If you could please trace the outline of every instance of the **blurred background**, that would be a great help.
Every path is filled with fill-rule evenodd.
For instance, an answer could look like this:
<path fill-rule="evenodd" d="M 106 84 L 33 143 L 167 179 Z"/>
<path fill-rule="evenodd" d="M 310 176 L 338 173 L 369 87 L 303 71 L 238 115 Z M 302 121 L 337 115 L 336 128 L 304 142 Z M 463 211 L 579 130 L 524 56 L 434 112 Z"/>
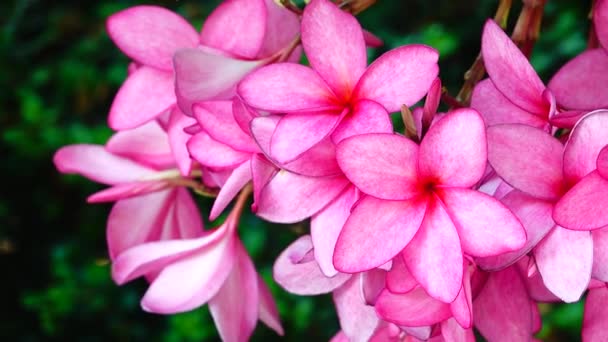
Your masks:
<path fill-rule="evenodd" d="M 53 153 L 61 146 L 76 143 L 104 143 L 111 133 L 106 124 L 106 117 L 113 97 L 126 75 L 128 60 L 112 43 L 105 32 L 105 19 L 114 12 L 143 2 L 137 1 L 69 1 L 16 0 L 0 2 L 0 90 L 1 165 L 0 228 L 0 299 L 0 339 L 6 341 L 138 341 L 211 341 L 219 340 L 207 307 L 170 317 L 144 313 L 138 305 L 147 285 L 141 280 L 119 287 L 112 282 L 105 244 L 105 221 L 111 205 L 86 205 L 85 197 L 102 187 L 80 177 L 59 175 L 52 164 Z M 359 16 L 363 26 L 383 39 L 385 47 L 370 51 L 370 60 L 390 48 L 409 43 L 425 43 L 440 50 L 441 78 L 454 96 L 462 84 L 462 77 L 478 53 L 483 22 L 494 14 L 498 0 L 378 0 L 377 4 Z M 290 295 L 272 283 L 272 262 L 290 242 L 307 231 L 307 222 L 288 226 L 270 225 L 250 215 L 244 218 L 240 233 L 260 272 L 271 287 L 279 306 L 286 334 L 284 340 L 327 340 L 339 330 L 330 296 L 298 297 Z M 585 49 L 590 1 L 548 0 L 541 36 L 532 56 L 532 63 L 545 81 L 568 59 Z M 544 326 L 538 338 L 549 341 L 579 341 L 583 304 L 567 305 L 541 304 Z M 200 29 L 204 19 L 219 1 L 147 1 L 175 10 Z M 252 340 L 263 341 L 280 339 L 271 331 L 259 323 Z M 512 27 L 521 6 L 518 0 L 514 0 L 510 23 Z M 208 213 L 210 201 L 200 199 L 201 211 Z"/>

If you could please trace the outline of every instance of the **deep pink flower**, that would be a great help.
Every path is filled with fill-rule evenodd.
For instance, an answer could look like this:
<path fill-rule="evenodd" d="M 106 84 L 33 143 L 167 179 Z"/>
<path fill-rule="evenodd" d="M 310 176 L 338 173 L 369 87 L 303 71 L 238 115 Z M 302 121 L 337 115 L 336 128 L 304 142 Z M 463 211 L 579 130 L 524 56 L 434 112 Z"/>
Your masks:
<path fill-rule="evenodd" d="M 585 305 L 582 330 L 582 336 L 583 342 L 587 342 L 602 341 L 608 339 L 608 331 L 606 327 L 608 324 L 608 288 L 605 283 L 594 288 L 590 289 L 585 301 Z"/>

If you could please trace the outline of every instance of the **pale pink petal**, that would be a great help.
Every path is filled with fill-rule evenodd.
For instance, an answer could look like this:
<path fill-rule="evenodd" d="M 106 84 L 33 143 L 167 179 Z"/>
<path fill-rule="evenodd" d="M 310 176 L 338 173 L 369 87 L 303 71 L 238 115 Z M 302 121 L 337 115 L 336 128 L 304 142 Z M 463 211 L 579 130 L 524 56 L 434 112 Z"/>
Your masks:
<path fill-rule="evenodd" d="M 154 168 L 168 168 L 175 164 L 168 141 L 166 132 L 160 126 L 157 122 L 153 121 L 136 128 L 117 132 L 110 138 L 106 144 L 106 150 L 114 154 L 122 156 Z"/>
<path fill-rule="evenodd" d="M 356 103 L 352 112 L 346 115 L 334 132 L 332 133 L 331 137 L 334 142 L 338 143 L 348 137 L 368 133 L 393 133 L 393 128 L 391 118 L 384 108 L 376 102 L 365 100 L 361 100 Z"/>
<path fill-rule="evenodd" d="M 438 193 L 445 206 L 446 210 L 453 222 L 460 236 L 463 252 L 472 256 L 483 257 L 497 255 L 515 250 L 523 247 L 526 241 L 526 233 L 518 218 L 506 207 L 493 197 L 474 190 L 457 188 L 445 188 Z"/>
<path fill-rule="evenodd" d="M 260 116 L 252 119 L 249 126 L 251 130 L 252 136 L 260 149 L 270 160 L 270 149 L 272 137 L 278 123 L 283 116 L 281 115 L 268 115 L 266 116 Z"/>
<path fill-rule="evenodd" d="M 262 278 L 258 274 L 257 278 L 258 280 L 259 302 L 260 302 L 259 309 L 259 319 L 270 328 L 275 331 L 278 335 L 282 336 L 284 335 L 284 331 L 281 324 L 278 309 L 276 304 L 268 287 Z"/>
<path fill-rule="evenodd" d="M 224 51 L 229 52 L 234 55 L 247 58 L 254 58 L 258 53 L 263 43 L 267 18 L 265 0 L 230 0 L 222 3 L 207 17 L 202 28 L 200 38 L 201 44 Z"/>
<path fill-rule="evenodd" d="M 582 232 L 565 229 L 560 227 L 556 227 L 540 242 L 534 250 L 535 261 L 544 283 L 549 290 L 564 301 L 569 303 L 577 301 L 586 289 L 589 283 L 592 269 L 593 259 L 593 241 L 590 232 Z"/>
<path fill-rule="evenodd" d="M 87 203 L 96 203 L 111 202 L 134 197 L 166 189 L 173 186 L 165 180 L 153 180 L 145 181 L 137 181 L 126 183 L 121 183 L 94 193 L 87 198 Z"/>
<path fill-rule="evenodd" d="M 370 65 L 357 84 L 353 97 L 357 99 L 367 99 L 375 101 L 384 106 L 388 112 L 398 112 L 403 104 L 411 106 L 420 100 L 427 92 L 438 74 L 438 52 L 433 48 L 422 45 L 409 45 L 394 49 L 382 55 Z"/>
<path fill-rule="evenodd" d="M 366 304 L 373 306 L 381 292 L 385 289 L 386 283 L 386 279 L 387 271 L 377 268 L 361 273 L 359 278 L 361 283 L 361 290 Z"/>
<path fill-rule="evenodd" d="M 194 115 L 197 121 L 206 132 L 214 139 L 233 148 L 233 149 L 244 152 L 257 152 L 259 150 L 250 135 L 244 132 L 236 121 L 233 112 L 233 101 L 205 101 L 194 104 Z"/>
<path fill-rule="evenodd" d="M 262 65 L 263 61 L 251 60 L 242 60 L 236 59 L 200 49 L 183 49 L 176 52 L 174 59 L 175 71 L 175 91 L 177 95 L 177 100 L 181 110 L 188 115 L 192 115 L 192 105 L 196 102 L 213 99 L 230 99 L 235 93 L 236 86 L 239 81 L 253 70 Z"/>
<path fill-rule="evenodd" d="M 331 292 L 350 278 L 350 275 L 338 273 L 332 277 L 326 277 L 321 271 L 313 256 L 313 248 L 312 241 L 309 234 L 301 237 L 290 245 L 280 254 L 275 263 L 273 269 L 273 275 L 276 282 L 289 292 L 300 295 L 314 295 Z"/>
<path fill-rule="evenodd" d="M 233 99 L 232 110 L 234 120 L 245 134 L 252 136 L 250 128 L 250 124 L 253 119 L 260 115 L 252 109 L 243 102 L 239 97 L 235 96 Z"/>
<path fill-rule="evenodd" d="M 210 220 L 215 220 L 248 182 L 252 179 L 250 162 L 247 160 L 233 170 L 231 174 L 221 188 L 215 200 L 209 216 Z"/>
<path fill-rule="evenodd" d="M 247 76 L 238 84 L 238 93 L 246 104 L 258 109 L 273 112 L 292 112 L 334 109 L 342 107 L 335 101 L 335 96 L 324 81 L 310 68 L 295 63 L 279 63 L 266 66 Z"/>
<path fill-rule="evenodd" d="M 366 304 L 361 291 L 359 275 L 354 275 L 345 283 L 333 292 L 333 297 L 341 328 L 344 333 L 349 339 L 349 341 L 359 341 L 363 342 L 369 339 L 378 325 L 378 318 L 373 307 Z"/>
<path fill-rule="evenodd" d="M 267 12 L 266 30 L 262 47 L 258 55 L 261 58 L 266 58 L 278 52 L 290 44 L 297 36 L 300 30 L 300 21 L 297 15 L 283 7 L 279 5 L 273 0 L 265 0 Z M 295 49 L 300 51 L 295 51 L 292 55 L 295 62 L 299 61 L 302 49 Z"/>
<path fill-rule="evenodd" d="M 608 179 L 602 178 L 596 170 L 580 181 L 561 198 L 556 204 L 553 213 L 553 219 L 560 225 L 568 229 L 581 230 L 588 230 L 597 229 L 602 227 L 608 225 Z"/>
<path fill-rule="evenodd" d="M 409 336 L 408 340 L 412 340 L 412 342 L 420 342 L 414 339 L 417 339 L 421 341 L 428 341 L 426 340 L 432 341 L 431 336 L 432 330 L 432 326 L 412 327 L 408 327 L 402 326 L 404 327 L 399 327 L 401 331 L 402 331 L 408 335 L 405 336 Z"/>
<path fill-rule="evenodd" d="M 333 256 L 336 243 L 343 226 L 351 212 L 351 209 L 358 197 L 355 188 L 351 186 L 336 198 L 326 207 L 312 217 L 310 225 L 310 231 L 314 247 L 314 254 L 320 268 L 326 276 L 331 277 L 338 273 L 333 264 Z"/>
<path fill-rule="evenodd" d="M 56 152 L 53 158 L 53 162 L 58 170 L 63 173 L 74 173 L 82 175 L 87 178 L 101 183 L 110 185 L 135 181 L 147 177 L 151 177 L 156 174 L 155 170 L 136 163 L 128 159 L 113 154 L 107 151 L 103 146 L 95 145 L 79 144 L 81 145 L 71 145 L 63 147 Z"/>
<path fill-rule="evenodd" d="M 185 128 L 196 123 L 196 121 L 179 110 L 176 106 L 172 111 L 168 125 L 167 131 L 172 152 L 175 160 L 183 176 L 189 176 L 192 169 L 192 160 L 187 145 L 192 136 L 185 131 Z"/>
<path fill-rule="evenodd" d="M 188 141 L 187 146 L 193 159 L 205 166 L 211 168 L 223 169 L 228 168 L 234 168 L 246 161 L 251 157 L 251 153 L 237 151 L 228 146 L 217 141 L 204 132 L 199 132 Z"/>
<path fill-rule="evenodd" d="M 347 220 L 337 240 L 333 259 L 335 268 L 339 271 L 350 273 L 359 272 L 375 268 L 387 262 L 397 255 L 410 241 L 417 232 L 423 218 L 426 206 L 426 198 L 415 198 L 404 201 L 393 201 L 381 200 L 367 195 L 356 204 L 350 216 Z"/>
<path fill-rule="evenodd" d="M 342 330 L 341 330 L 329 340 L 331 341 L 329 342 L 350 342 L 349 338 L 348 338 Z"/>
<path fill-rule="evenodd" d="M 348 180 L 341 176 L 333 177 L 308 177 L 299 175 L 283 170 L 275 174 L 275 175 L 261 191 L 256 214 L 262 218 L 272 222 L 283 223 L 292 223 L 300 221 L 313 215 L 324 207 L 341 193 L 349 184 Z"/>
<path fill-rule="evenodd" d="M 485 79 L 477 84 L 474 89 L 471 99 L 471 108 L 475 109 L 482 115 L 487 126 L 491 126 L 499 124 L 523 124 L 541 129 L 545 128 L 548 125 L 546 119 L 533 114 L 521 108 L 514 104 L 497 89 L 491 79 Z"/>
<path fill-rule="evenodd" d="M 302 16 L 301 28 L 302 44 L 312 68 L 326 81 L 337 97 L 343 100 L 348 100 L 358 80 L 365 70 L 367 63 L 366 49 L 361 26 L 352 15 L 341 10 L 334 4 L 326 0 L 316 0 L 307 5 Z"/>
<path fill-rule="evenodd" d="M 108 123 L 111 128 L 115 130 L 120 130 L 131 129 L 141 125 L 157 117 L 166 111 L 177 102 L 174 91 L 173 75 L 167 72 L 158 70 L 150 67 L 143 66 L 129 76 L 123 84 L 114 98 L 110 111 L 108 119 Z"/>
<path fill-rule="evenodd" d="M 608 143 L 608 114 L 608 110 L 597 110 L 586 115 L 581 119 L 573 129 L 564 151 L 564 174 L 568 181 L 573 184 L 597 168 L 597 159 L 600 152 Z"/>
<path fill-rule="evenodd" d="M 548 113 L 549 109 L 548 105 L 543 99 L 542 94 L 546 88 L 524 55 L 499 26 L 492 20 L 488 20 L 485 25 L 482 37 L 482 53 L 486 69 L 494 84 L 504 96 L 516 105 L 529 112 L 548 118 Z"/>
<path fill-rule="evenodd" d="M 463 329 L 459 323 L 455 319 L 451 318 L 441 323 L 441 334 L 445 341 L 456 342 L 475 342 L 476 340 L 475 335 L 472 328 L 467 329 Z"/>
<path fill-rule="evenodd" d="M 378 298 L 375 305 L 376 311 L 382 319 L 396 324 L 402 326 L 416 327 L 438 323 L 450 317 L 451 313 L 449 305 L 442 302 L 430 296 L 420 287 L 405 294 L 394 294 L 387 290 L 383 291 Z"/>
<path fill-rule="evenodd" d="M 183 187 L 175 188 L 176 195 L 174 202 L 174 218 L 171 223 L 172 223 L 170 238 L 194 238 L 200 235 L 203 230 L 203 224 L 199 209 L 194 200 L 187 189 Z"/>
<path fill-rule="evenodd" d="M 487 148 L 485 126 L 481 116 L 474 110 L 465 108 L 451 111 L 433 125 L 425 136 L 420 145 L 418 165 L 420 176 L 428 179 L 439 185 L 448 186 L 469 187 L 477 183 L 485 173 L 487 153 Z"/>
<path fill-rule="evenodd" d="M 253 189 L 253 197 L 252 212 L 256 213 L 258 205 L 260 200 L 260 196 L 261 192 L 268 183 L 275 175 L 279 170 L 276 166 L 271 163 L 267 158 L 260 154 L 255 154 L 251 159 L 251 170 Z"/>
<path fill-rule="evenodd" d="M 598 173 L 603 177 L 608 180 L 608 145 L 602 149 L 599 154 L 596 162 L 597 168 Z"/>
<path fill-rule="evenodd" d="M 256 271 L 252 261 L 239 240 L 235 245 L 235 256 L 234 265 L 230 273 L 222 286 L 214 297 L 209 300 L 209 309 L 222 341 L 231 342 L 238 342 L 248 340 L 253 332 L 257 323 L 259 308 L 258 280 Z"/>
<path fill-rule="evenodd" d="M 393 293 L 401 294 L 406 293 L 414 289 L 418 284 L 409 271 L 401 254 L 398 254 L 392 261 L 392 266 L 390 270 L 387 274 L 386 281 L 386 288 Z"/>
<path fill-rule="evenodd" d="M 161 69 L 171 71 L 173 54 L 178 48 L 195 47 L 199 42 L 198 34 L 194 29 L 185 19 L 173 12 L 164 8 L 156 6 L 135 6 L 114 14 L 108 18 L 106 25 L 107 30 L 114 43 L 127 55 L 139 63 Z"/>
<path fill-rule="evenodd" d="M 418 157 L 418 146 L 410 140 L 402 136 L 394 134 L 365 134 L 346 139 L 337 146 L 337 161 L 346 176 L 362 191 L 375 197 L 392 200 L 401 200 L 411 198 L 420 193 L 417 178 L 416 162 Z"/>
<path fill-rule="evenodd" d="M 550 118 L 550 122 L 553 126 L 561 128 L 565 128 L 569 129 L 573 128 L 576 124 L 582 117 L 588 113 L 588 111 L 563 111 L 556 114 Z"/>
<path fill-rule="evenodd" d="M 562 157 L 564 149 L 562 144 L 548 133 L 526 125 L 518 124 L 498 125 L 488 128 L 488 160 L 499 176 L 512 186 L 535 197 L 550 200 L 558 198 L 563 192 L 563 161 Z"/>
<path fill-rule="evenodd" d="M 455 300 L 462 286 L 463 274 L 463 256 L 457 231 L 451 219 L 439 200 L 431 197 L 428 202 L 428 206 L 420 228 L 415 236 L 403 251 L 403 257 L 410 272 L 427 292 L 432 297 L 447 303 Z"/>
<path fill-rule="evenodd" d="M 608 339 L 608 329 L 605 328 L 608 324 L 608 288 L 605 286 L 591 290 L 587 296 L 585 303 L 585 307 L 582 330 L 582 337 L 584 342 L 604 341 Z"/>
<path fill-rule="evenodd" d="M 593 244 L 593 258 L 592 277 L 599 280 L 604 282 L 608 282 L 608 226 L 607 228 L 599 229 L 592 232 Z"/>

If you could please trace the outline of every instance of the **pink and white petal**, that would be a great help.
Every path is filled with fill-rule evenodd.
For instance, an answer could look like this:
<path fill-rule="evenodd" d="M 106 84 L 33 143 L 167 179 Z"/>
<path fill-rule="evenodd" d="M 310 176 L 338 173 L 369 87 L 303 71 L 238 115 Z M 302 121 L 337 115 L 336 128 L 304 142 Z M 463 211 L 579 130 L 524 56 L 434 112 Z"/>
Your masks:
<path fill-rule="evenodd" d="M 188 141 L 193 137 L 185 131 L 186 128 L 196 123 L 196 121 L 191 117 L 187 116 L 176 107 L 172 110 L 168 126 L 167 131 L 172 152 L 175 160 L 182 175 L 185 176 L 190 176 L 193 161 L 187 146 Z"/>
<path fill-rule="evenodd" d="M 418 283 L 408 270 L 402 255 L 398 254 L 392 261 L 392 266 L 386 277 L 386 288 L 391 292 L 397 294 L 402 294 L 407 293 L 414 289 L 418 284 Z"/>
<path fill-rule="evenodd" d="M 238 84 L 238 93 L 245 103 L 255 108 L 266 111 L 283 113 L 333 109 L 341 110 L 341 106 L 336 101 L 335 96 L 321 77 L 310 68 L 294 63 L 279 63 L 266 66 L 247 76 Z"/>
<path fill-rule="evenodd" d="M 249 160 L 247 160 L 235 168 L 221 188 L 215 200 L 211 210 L 209 220 L 215 220 L 236 196 L 242 188 L 246 186 L 252 178 L 251 171 L 251 165 Z"/>
<path fill-rule="evenodd" d="M 601 228 L 608 225 L 608 191 L 608 180 L 599 175 L 596 170 L 582 179 L 561 198 L 555 205 L 553 213 L 553 219 L 560 225 L 566 228 L 576 230 L 589 230 Z"/>
<path fill-rule="evenodd" d="M 313 246 L 311 238 L 308 234 L 298 239 L 289 246 L 280 254 L 275 263 L 273 269 L 273 275 L 276 282 L 289 292 L 300 295 L 315 295 L 332 292 L 350 278 L 350 275 L 339 273 L 331 277 L 326 277 L 321 271 L 313 256 Z"/>
<path fill-rule="evenodd" d="M 596 162 L 597 168 L 597 170 L 600 175 L 606 179 L 608 179 L 608 145 L 601 150 L 599 154 Z"/>
<path fill-rule="evenodd" d="M 445 303 L 450 303 L 454 301 L 461 289 L 463 278 L 463 256 L 457 231 L 450 217 L 442 205 L 440 200 L 436 198 L 430 198 L 420 228 L 415 236 L 403 251 L 403 257 L 408 268 L 412 274 L 429 295 Z"/>
<path fill-rule="evenodd" d="M 348 338 L 342 330 L 341 330 L 333 336 L 330 340 L 330 342 L 350 342 L 349 338 Z"/>
<path fill-rule="evenodd" d="M 463 276 L 463 281 L 461 290 L 456 298 L 450 305 L 450 309 L 454 318 L 462 328 L 467 329 L 472 328 L 473 322 L 473 308 L 471 286 L 471 275 L 465 262 L 465 270 Z"/>
<path fill-rule="evenodd" d="M 173 70 L 172 61 L 173 53 L 180 48 L 195 47 L 199 42 L 198 32 L 183 18 L 174 12 L 158 6 L 135 6 L 114 14 L 107 19 L 106 28 L 112 40 L 125 54 L 139 63 L 168 71 Z"/>
<path fill-rule="evenodd" d="M 608 106 L 608 95 L 602 89 L 608 88 L 608 56 L 602 48 L 587 50 L 571 60 L 559 69 L 549 82 L 548 86 L 555 96 L 559 104 L 565 108 L 579 110 L 592 110 L 600 108 L 604 108 Z"/>
<path fill-rule="evenodd" d="M 281 164 L 275 160 L 274 162 L 282 167 L 282 168 L 295 173 L 307 176 L 319 177 L 339 175 L 343 173 L 338 164 L 336 158 L 336 147 L 329 137 L 327 137 L 302 154 L 296 159 L 288 163 Z"/>
<path fill-rule="evenodd" d="M 349 339 L 349 341 L 367 341 L 372 335 L 377 326 L 379 321 L 373 306 L 369 306 L 365 302 L 361 292 L 360 279 L 361 275 L 353 275 L 348 281 L 338 288 L 333 291 L 333 297 L 341 328 L 344 333 Z"/>
<path fill-rule="evenodd" d="M 232 109 L 233 117 L 235 121 L 239 126 L 244 133 L 252 137 L 250 126 L 251 121 L 255 118 L 259 116 L 259 114 L 251 108 L 244 103 L 239 97 L 235 96 L 233 99 Z"/>
<path fill-rule="evenodd" d="M 375 101 L 385 107 L 388 112 L 394 112 L 399 111 L 402 105 L 412 106 L 425 95 L 438 75 L 438 52 L 431 47 L 415 44 L 397 48 L 385 53 L 370 65 L 359 81 L 352 97 L 359 100 L 366 99 Z"/>
<path fill-rule="evenodd" d="M 261 191 L 257 205 L 257 210 L 256 214 L 262 218 L 272 222 L 281 223 L 294 223 L 305 219 L 315 214 L 338 196 L 349 184 L 348 180 L 342 176 L 326 177 L 310 177 L 298 175 L 284 170 L 279 170 Z"/>
<path fill-rule="evenodd" d="M 221 287 L 215 296 L 209 300 L 209 309 L 222 341 L 231 342 L 236 342 L 245 341 L 249 339 L 258 321 L 259 304 L 258 277 L 252 261 L 239 240 L 235 244 L 235 255 L 234 266 Z"/>
<path fill-rule="evenodd" d="M 482 53 L 487 72 L 495 85 L 501 93 L 513 103 L 526 111 L 548 118 L 548 114 L 549 108 L 542 96 L 545 86 L 536 73 L 524 55 L 499 26 L 492 20 L 488 20 L 485 25 L 482 37 Z"/>
<path fill-rule="evenodd" d="M 482 116 L 487 126 L 491 126 L 499 124 L 522 124 L 542 129 L 548 126 L 546 119 L 531 113 L 521 108 L 514 104 L 497 89 L 491 79 L 485 79 L 477 84 L 474 89 L 471 100 L 471 107 L 479 112 Z"/>
<path fill-rule="evenodd" d="M 199 49 L 183 49 L 176 52 L 174 59 L 175 73 L 175 92 L 177 96 L 177 102 L 181 110 L 188 115 L 192 115 L 192 105 L 196 102 L 213 99 L 230 99 L 234 96 L 237 83 L 253 70 L 264 64 L 260 60 L 242 60 Z"/>
<path fill-rule="evenodd" d="M 593 258 L 593 240 L 590 232 L 574 231 L 566 229 L 560 227 L 556 227 L 540 242 L 534 250 L 535 261 L 544 283 L 550 291 L 564 301 L 569 303 L 577 301 L 586 289 L 589 283 L 592 270 Z"/>
<path fill-rule="evenodd" d="M 432 326 L 423 326 L 421 327 L 399 327 L 399 329 L 403 331 L 408 339 L 414 342 L 419 342 L 416 339 L 420 341 L 428 341 L 426 340 L 432 341 L 431 336 L 432 330 Z"/>
<path fill-rule="evenodd" d="M 174 91 L 173 75 L 169 72 L 162 71 L 146 66 L 142 66 L 128 77 L 119 90 L 114 99 L 111 107 L 108 119 L 108 123 L 111 128 L 115 130 L 120 130 L 131 129 L 139 126 L 154 119 L 166 111 L 177 102 Z"/>
<path fill-rule="evenodd" d="M 174 165 L 174 160 L 166 133 L 157 122 L 153 121 L 136 128 L 117 132 L 110 138 L 106 144 L 106 150 L 114 154 L 122 156 L 157 169 L 169 168 Z"/>
<path fill-rule="evenodd" d="M 265 0 L 267 12 L 266 29 L 262 46 L 258 54 L 259 58 L 267 58 L 289 45 L 298 36 L 300 29 L 300 21 L 297 15 L 283 7 L 279 5 L 273 0 Z M 295 51 L 291 54 L 295 62 L 299 61 L 301 52 Z"/>
<path fill-rule="evenodd" d="M 260 116 L 252 119 L 250 123 L 250 127 L 253 138 L 262 152 L 270 159 L 270 149 L 272 137 L 278 123 L 283 116 L 281 115 L 268 115 L 266 116 Z"/>
<path fill-rule="evenodd" d="M 306 7 L 302 16 L 301 26 L 302 44 L 312 68 L 323 78 L 339 99 L 348 100 L 359 79 L 364 72 L 367 65 L 366 47 L 361 26 L 352 15 L 341 10 L 334 4 L 326 0 L 314 0 Z"/>
<path fill-rule="evenodd" d="M 386 279 L 387 271 L 377 268 L 361 273 L 359 278 L 361 283 L 361 290 L 366 304 L 373 306 L 381 292 L 385 289 L 386 285 Z"/>
<path fill-rule="evenodd" d="M 55 153 L 53 160 L 56 168 L 63 173 L 74 173 L 79 174 L 89 179 L 105 184 L 111 185 L 135 181 L 147 177 L 151 177 L 155 175 L 157 171 L 132 161 L 132 160 L 115 155 L 107 151 L 103 146 L 97 145 L 80 144 L 74 145 L 64 146 Z"/>
<path fill-rule="evenodd" d="M 251 157 L 251 153 L 237 151 L 228 146 L 217 141 L 204 132 L 200 132 L 188 140 L 187 147 L 193 159 L 194 159 L 206 167 L 218 169 L 235 168 L 246 161 Z"/>
<path fill-rule="evenodd" d="M 488 141 L 488 160 L 499 176 L 512 186 L 537 198 L 553 200 L 559 197 L 564 192 L 563 161 L 562 157 L 564 149 L 562 144 L 548 133 L 526 125 L 518 124 L 506 124 L 491 127 L 487 129 Z"/>
<path fill-rule="evenodd" d="M 386 321 L 394 323 L 400 326 L 413 327 L 418 327 L 438 323 L 450 317 L 451 315 L 449 304 L 444 303 L 428 295 L 423 288 L 420 287 L 405 294 L 394 294 L 387 290 L 382 291 L 376 302 L 375 309 L 380 318 Z"/>
<path fill-rule="evenodd" d="M 426 207 L 427 198 L 415 198 L 404 201 L 391 201 L 383 200 L 370 196 L 365 196 L 355 206 L 345 224 L 338 238 L 333 258 L 334 267 L 340 272 L 353 273 L 369 270 L 380 266 L 392 259 L 402 251 L 418 231 L 423 218 Z"/>
<path fill-rule="evenodd" d="M 513 251 L 523 247 L 527 239 L 525 230 L 518 218 L 506 207 L 493 197 L 474 190 L 457 188 L 446 188 L 438 192 L 445 208 L 456 228 L 460 237 L 463 252 L 476 257 L 486 257 Z"/>
<path fill-rule="evenodd" d="M 375 133 L 376 134 L 365 134 L 351 137 L 341 142 L 337 147 L 337 161 L 347 178 L 363 192 L 379 198 L 391 200 L 401 200 L 411 198 L 420 193 L 417 177 L 418 146 L 410 140 L 400 135 Z"/>
<path fill-rule="evenodd" d="M 253 59 L 261 49 L 266 29 L 267 14 L 266 11 L 266 5 L 264 0 L 229 0 L 221 3 L 205 20 L 200 36 L 200 44 L 228 52 L 234 55 L 248 59 Z"/>
<path fill-rule="evenodd" d="M 465 187 L 469 187 L 477 183 L 485 173 L 487 153 L 486 132 L 483 120 L 479 114 L 473 109 L 464 108 L 451 111 L 433 125 L 425 136 L 420 145 L 418 169 L 421 177 L 428 179 L 439 185 Z"/>
<path fill-rule="evenodd" d="M 550 124 L 556 127 L 563 128 L 572 129 L 581 118 L 589 112 L 587 111 L 563 111 L 556 114 L 550 118 Z"/>
<path fill-rule="evenodd" d="M 592 277 L 596 279 L 604 282 L 608 282 L 608 227 L 604 227 L 606 228 L 596 230 L 592 232 L 593 244 L 593 258 Z"/>
<path fill-rule="evenodd" d="M 180 238 L 185 239 L 194 238 L 200 236 L 203 231 L 203 222 L 200 214 L 200 210 L 194 201 L 194 200 L 187 189 L 183 187 L 175 188 L 176 195 L 174 202 L 174 214 L 175 216 L 172 238 Z"/>
<path fill-rule="evenodd" d="M 564 173 L 568 182 L 574 184 L 588 174 L 597 168 L 597 159 L 600 152 L 608 143 L 608 110 L 597 110 L 586 115 L 576 124 L 571 133 L 564 151 Z"/>
<path fill-rule="evenodd" d="M 206 101 L 195 104 L 193 109 L 196 120 L 207 133 L 214 139 L 229 146 L 238 151 L 255 153 L 259 151 L 251 136 L 243 131 L 235 119 L 233 112 L 233 101 Z"/>
<path fill-rule="evenodd" d="M 142 180 L 126 183 L 122 183 L 102 190 L 90 195 L 87 199 L 87 203 L 96 203 L 111 202 L 134 197 L 150 193 L 164 190 L 173 186 L 165 180 Z"/>
<path fill-rule="evenodd" d="M 340 122 L 344 114 L 341 115 L 334 112 L 318 112 L 320 113 L 289 114 L 284 116 L 280 119 L 272 136 L 270 144 L 270 153 L 271 157 L 281 163 L 287 163 L 294 160 L 317 144 L 326 137 L 333 132 L 336 127 Z"/>
<path fill-rule="evenodd" d="M 475 342 L 476 340 L 475 335 L 472 328 L 464 329 L 453 317 L 441 323 L 441 334 L 445 341 L 462 342 Z"/>
<path fill-rule="evenodd" d="M 310 225 L 310 230 L 314 248 L 314 256 L 324 274 L 329 277 L 335 276 L 338 272 L 333 265 L 333 259 L 334 251 L 338 237 L 345 223 L 351 212 L 351 208 L 358 198 L 357 192 L 355 188 L 351 186 L 331 202 L 327 206 L 312 217 Z"/>
<path fill-rule="evenodd" d="M 259 319 L 270 328 L 275 331 L 278 335 L 282 336 L 284 335 L 284 331 L 281 324 L 278 309 L 276 304 L 268 287 L 262 278 L 258 274 L 257 278 L 258 280 L 259 302 Z"/>
<path fill-rule="evenodd" d="M 604 286 L 596 289 L 590 290 L 585 301 L 585 305 L 582 330 L 582 337 L 584 342 L 604 341 L 604 340 L 608 339 L 608 331 L 606 327 L 608 323 L 608 288 Z"/>
<path fill-rule="evenodd" d="M 387 111 L 382 106 L 375 102 L 367 100 L 361 100 L 356 103 L 352 112 L 346 115 L 334 132 L 332 133 L 331 138 L 336 144 L 345 139 L 352 136 L 369 133 L 393 133 L 392 121 Z"/>

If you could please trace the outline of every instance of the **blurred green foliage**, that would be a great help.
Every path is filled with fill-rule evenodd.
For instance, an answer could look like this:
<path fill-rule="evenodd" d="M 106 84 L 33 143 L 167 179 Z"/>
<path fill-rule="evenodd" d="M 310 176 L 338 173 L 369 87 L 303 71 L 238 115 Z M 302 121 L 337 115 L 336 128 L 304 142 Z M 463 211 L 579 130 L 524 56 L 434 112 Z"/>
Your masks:
<path fill-rule="evenodd" d="M 61 146 L 74 143 L 104 143 L 111 132 L 106 125 L 106 116 L 114 94 L 126 75 L 128 60 L 110 41 L 104 30 L 105 17 L 119 10 L 142 2 L 136 1 L 61 1 L 17 0 L 0 3 L 1 34 L 0 39 L 0 110 L 3 194 L 0 200 L 0 267 L 4 274 L 0 338 L 5 341 L 72 340 L 96 341 L 109 340 L 125 341 L 139 340 L 182 341 L 218 340 L 207 308 L 168 317 L 144 313 L 138 306 L 147 284 L 141 280 L 119 288 L 111 281 L 105 246 L 105 221 L 110 205 L 86 205 L 85 197 L 101 187 L 77 176 L 61 176 L 52 166 L 52 154 Z M 390 48 L 409 43 L 429 43 L 441 52 L 441 76 L 446 87 L 454 94 L 458 91 L 464 74 L 479 51 L 480 31 L 485 19 L 493 15 L 497 1 L 410 0 L 406 1 L 380 1 L 360 16 L 363 26 L 383 38 L 385 46 L 372 52 L 371 60 Z M 270 225 L 248 214 L 241 225 L 241 235 L 259 270 L 276 296 L 286 332 L 285 340 L 327 340 L 339 329 L 330 296 L 300 297 L 289 295 L 272 282 L 271 268 L 274 258 L 292 241 L 307 230 L 305 224 L 286 226 Z M 542 34 L 532 57 L 533 63 L 545 81 L 564 62 L 585 48 L 589 1 L 550 0 L 547 6 Z M 578 340 L 583 306 L 579 303 L 571 305 L 543 305 L 544 327 L 539 337 L 548 340 Z M 198 28 L 218 1 L 166 1 L 147 2 L 177 10 Z M 253 340 L 277 339 L 276 334 L 259 324 Z M 520 4 L 515 0 L 510 25 L 514 23 Z M 207 213 L 210 201 L 200 199 L 202 209 Z"/>

